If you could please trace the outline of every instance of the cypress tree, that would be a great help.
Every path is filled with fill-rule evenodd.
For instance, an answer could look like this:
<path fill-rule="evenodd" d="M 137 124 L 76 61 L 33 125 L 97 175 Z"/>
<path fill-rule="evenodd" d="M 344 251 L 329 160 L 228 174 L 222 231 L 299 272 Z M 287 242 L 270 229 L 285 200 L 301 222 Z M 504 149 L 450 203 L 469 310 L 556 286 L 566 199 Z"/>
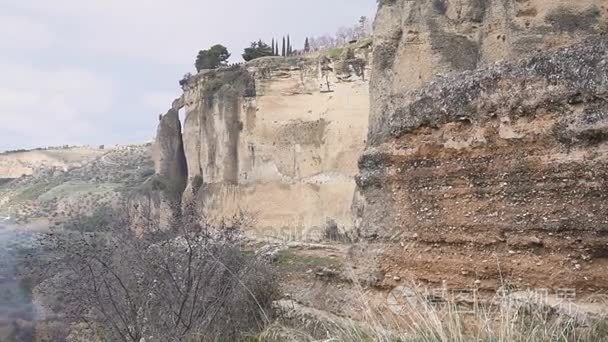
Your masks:
<path fill-rule="evenodd" d="M 306 37 L 304 47 L 304 52 L 310 52 L 310 46 L 309 39 L 310 38 Z"/>
<path fill-rule="evenodd" d="M 292 51 L 291 52 L 291 48 L 290 35 L 287 35 L 287 56 L 290 56 Z"/>
<path fill-rule="evenodd" d="M 273 37 L 271 45 L 273 57 L 275 54 L 275 41 Z"/>
<path fill-rule="evenodd" d="M 286 50 L 287 52 L 286 47 L 287 49 L 285 37 L 283 37 L 282 46 L 282 56 L 285 57 L 286 55 Z"/>

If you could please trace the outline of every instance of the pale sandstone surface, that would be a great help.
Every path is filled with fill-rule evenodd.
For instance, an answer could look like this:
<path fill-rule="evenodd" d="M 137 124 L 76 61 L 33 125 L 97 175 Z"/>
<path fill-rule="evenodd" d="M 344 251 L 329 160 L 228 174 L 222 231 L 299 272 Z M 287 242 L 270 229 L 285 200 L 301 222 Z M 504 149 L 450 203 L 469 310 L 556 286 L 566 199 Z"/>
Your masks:
<path fill-rule="evenodd" d="M 352 229 L 351 205 L 355 187 L 354 177 L 357 173 L 357 161 L 365 145 L 369 105 L 368 77 L 366 67 L 368 51 L 359 49 L 344 53 L 342 57 L 333 61 L 323 58 L 294 57 L 290 58 L 263 58 L 244 65 L 212 71 L 204 71 L 192 78 L 184 87 L 184 95 L 177 101 L 182 103 L 186 113 L 183 136 L 184 148 L 188 171 L 188 186 L 184 194 L 185 202 L 194 201 L 207 217 L 229 217 L 239 211 L 256 217 L 255 234 L 264 235 L 310 234 L 314 238 L 329 220 L 335 222 L 344 230 Z"/>

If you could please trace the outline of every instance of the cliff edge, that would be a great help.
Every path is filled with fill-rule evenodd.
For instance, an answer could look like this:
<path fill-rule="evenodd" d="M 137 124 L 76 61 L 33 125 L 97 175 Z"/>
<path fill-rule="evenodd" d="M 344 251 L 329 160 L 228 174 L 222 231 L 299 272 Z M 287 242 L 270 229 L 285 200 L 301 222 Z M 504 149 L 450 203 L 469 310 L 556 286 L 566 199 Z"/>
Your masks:
<path fill-rule="evenodd" d="M 184 108 L 183 141 L 187 182 L 183 197 L 184 203 L 193 203 L 202 216 L 210 218 L 224 218 L 242 212 L 255 218 L 254 234 L 285 239 L 320 239 L 328 222 L 345 231 L 352 231 L 353 220 L 351 206 L 356 184 L 354 178 L 357 173 L 357 161 L 365 145 L 369 105 L 369 44 L 354 45 L 343 48 L 339 56 L 264 57 L 245 64 L 211 70 L 204 70 L 183 83 L 183 94 L 176 102 L 176 110 Z M 181 177 L 179 144 L 177 114 L 163 116 L 157 139 L 158 151 L 167 151 L 157 164 L 157 174 L 164 178 L 177 179 Z"/>

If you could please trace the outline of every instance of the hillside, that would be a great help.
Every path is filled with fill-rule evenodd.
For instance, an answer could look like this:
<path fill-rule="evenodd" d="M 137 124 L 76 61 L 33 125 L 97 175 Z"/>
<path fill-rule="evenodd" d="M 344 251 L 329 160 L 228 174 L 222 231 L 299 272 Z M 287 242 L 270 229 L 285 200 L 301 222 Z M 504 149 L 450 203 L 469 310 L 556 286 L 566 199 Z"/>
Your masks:
<path fill-rule="evenodd" d="M 16 155 L 9 154 L 0 158 L 6 166 L 8 161 L 23 160 L 32 161 L 27 165 L 33 174 L 6 181 L 0 185 L 0 215 L 12 223 L 21 224 L 39 221 L 44 225 L 48 222 L 57 223 L 72 215 L 89 214 L 96 208 L 115 202 L 123 191 L 141 184 L 154 173 L 149 145 L 129 145 L 109 148 L 105 150 L 78 148 L 62 151 L 39 151 L 21 152 Z M 0 169 L 5 175 L 10 173 L 5 169 Z M 52 155 L 52 159 L 39 157 Z"/>
<path fill-rule="evenodd" d="M 80 166 L 91 161 L 107 152 L 103 149 L 99 147 L 95 148 L 91 147 L 68 147 L 52 148 L 44 148 L 25 151 L 11 151 L 0 153 L 0 179 L 11 179 L 18 178 L 24 175 L 32 175 L 40 171 L 51 168 L 55 168 L 65 170 Z"/>

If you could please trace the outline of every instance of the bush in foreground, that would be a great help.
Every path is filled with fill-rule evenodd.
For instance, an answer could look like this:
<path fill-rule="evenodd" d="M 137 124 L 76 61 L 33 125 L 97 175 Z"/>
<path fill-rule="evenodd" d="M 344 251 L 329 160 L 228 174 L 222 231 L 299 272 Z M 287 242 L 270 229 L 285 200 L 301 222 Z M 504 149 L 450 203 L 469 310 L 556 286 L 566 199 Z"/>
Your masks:
<path fill-rule="evenodd" d="M 239 245 L 238 233 L 240 221 L 229 226 L 214 227 L 198 223 L 189 217 L 178 217 L 172 225 L 173 229 L 139 237 L 130 229 L 128 219 L 111 219 L 112 225 L 103 233 L 57 233 L 46 245 L 48 249 L 47 262 L 43 267 L 49 274 L 37 289 L 44 302 L 64 320 L 73 323 L 87 323 L 96 336 L 105 341 L 153 342 L 158 341 L 226 341 L 237 340 L 244 335 L 254 335 L 263 329 L 271 319 L 271 305 L 276 292 L 276 283 L 273 271 L 264 261 L 243 252 Z"/>

